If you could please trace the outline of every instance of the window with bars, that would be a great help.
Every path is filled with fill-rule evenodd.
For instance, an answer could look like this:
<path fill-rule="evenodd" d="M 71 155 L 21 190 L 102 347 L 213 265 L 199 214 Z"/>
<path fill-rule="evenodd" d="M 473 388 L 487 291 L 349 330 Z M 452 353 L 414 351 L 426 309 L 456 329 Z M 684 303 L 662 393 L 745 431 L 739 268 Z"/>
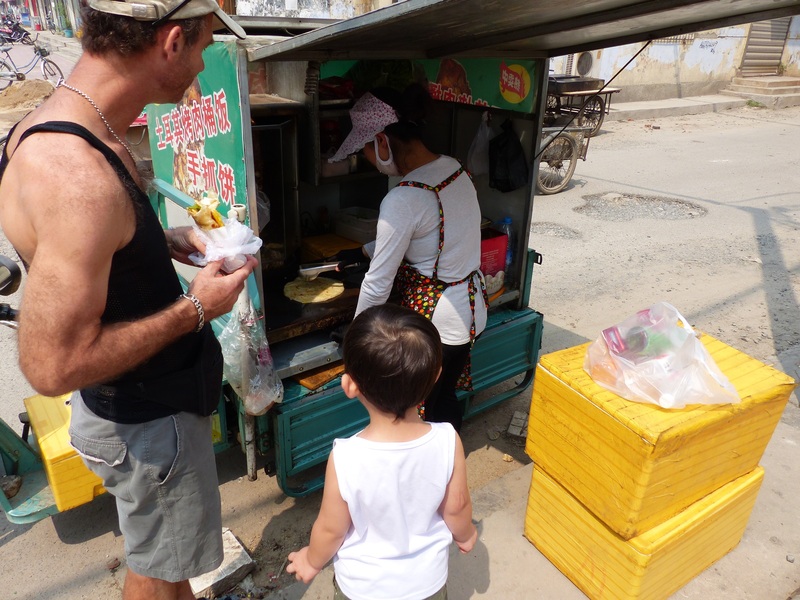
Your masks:
<path fill-rule="evenodd" d="M 691 41 L 695 39 L 695 32 L 687 33 L 652 40 L 652 43 L 657 44 L 670 44 L 683 43 Z"/>

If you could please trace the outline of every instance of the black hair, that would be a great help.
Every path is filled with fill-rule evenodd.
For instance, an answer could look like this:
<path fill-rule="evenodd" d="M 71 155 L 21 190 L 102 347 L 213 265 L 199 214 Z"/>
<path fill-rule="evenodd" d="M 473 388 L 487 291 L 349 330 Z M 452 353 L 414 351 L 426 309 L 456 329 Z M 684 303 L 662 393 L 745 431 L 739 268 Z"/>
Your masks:
<path fill-rule="evenodd" d="M 407 142 L 413 139 L 421 139 L 426 123 L 425 118 L 431 102 L 431 98 L 426 87 L 419 83 L 412 83 L 402 92 L 387 87 L 375 88 L 371 92 L 375 97 L 392 107 L 398 115 L 398 122 L 388 125 L 384 131 L 390 136 L 403 142 Z"/>
<path fill-rule="evenodd" d="M 86 4 L 82 4 L 81 15 L 83 21 L 81 43 L 83 50 L 91 54 L 100 55 L 113 51 L 124 57 L 133 56 L 155 44 L 157 29 L 167 23 L 154 27 L 152 22 L 142 21 L 129 17 L 106 13 L 91 8 Z M 180 24 L 188 46 L 195 44 L 199 39 L 205 23 L 205 16 L 169 21 L 171 25 Z"/>
<path fill-rule="evenodd" d="M 343 355 L 345 371 L 353 380 L 364 397 L 380 410 L 400 418 L 411 408 L 425 400 L 430 393 L 438 377 L 442 359 L 442 351 L 439 333 L 431 321 L 410 309 L 390 304 L 386 304 L 368 308 L 357 316 L 348 329 L 343 341 Z"/>

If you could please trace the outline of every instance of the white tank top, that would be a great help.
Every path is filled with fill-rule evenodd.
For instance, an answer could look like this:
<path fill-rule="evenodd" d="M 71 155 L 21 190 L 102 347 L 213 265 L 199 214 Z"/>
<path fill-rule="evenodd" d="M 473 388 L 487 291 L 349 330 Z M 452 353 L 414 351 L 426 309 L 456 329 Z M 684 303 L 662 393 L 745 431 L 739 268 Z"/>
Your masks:
<path fill-rule="evenodd" d="M 396 443 L 375 442 L 356 437 L 335 440 L 332 454 L 342 497 L 347 502 L 352 521 L 352 525 L 334 559 L 334 568 L 337 582 L 343 593 L 352 600 L 418 600 L 432 595 L 445 585 L 448 573 L 448 555 L 453 536 L 438 511 L 453 471 L 456 433 L 449 423 L 430 423 L 431 431 L 416 440 Z"/>

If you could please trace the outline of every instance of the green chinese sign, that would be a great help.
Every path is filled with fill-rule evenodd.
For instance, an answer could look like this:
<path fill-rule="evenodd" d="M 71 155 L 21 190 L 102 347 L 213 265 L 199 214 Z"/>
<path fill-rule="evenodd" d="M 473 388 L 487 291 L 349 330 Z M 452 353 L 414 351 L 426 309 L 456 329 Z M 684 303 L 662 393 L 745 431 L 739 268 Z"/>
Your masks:
<path fill-rule="evenodd" d="M 215 195 L 220 199 L 219 211 L 225 215 L 233 203 L 246 203 L 246 175 L 242 129 L 240 90 L 237 75 L 237 50 L 235 44 L 214 43 L 204 51 L 205 69 L 198 76 L 178 104 L 148 105 L 147 115 L 154 172 L 156 177 L 171 183 L 174 187 L 197 200 L 206 194 Z"/>
<path fill-rule="evenodd" d="M 321 78 L 339 77 L 352 82 L 356 93 L 367 91 L 373 87 L 388 86 L 401 90 L 414 81 L 427 83 L 432 98 L 437 100 L 504 109 L 528 113 L 533 111 L 537 94 L 533 88 L 535 63 L 531 61 L 495 59 L 445 59 L 366 61 L 333 61 L 323 64 L 321 72 Z"/>

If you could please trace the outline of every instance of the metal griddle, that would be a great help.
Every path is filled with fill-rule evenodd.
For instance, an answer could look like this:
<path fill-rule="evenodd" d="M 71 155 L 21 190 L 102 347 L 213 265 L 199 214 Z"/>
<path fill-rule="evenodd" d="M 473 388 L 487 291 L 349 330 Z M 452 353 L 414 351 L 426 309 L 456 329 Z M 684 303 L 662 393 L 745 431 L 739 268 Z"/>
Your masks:
<path fill-rule="evenodd" d="M 343 272 L 327 272 L 320 276 L 344 282 L 345 290 L 340 296 L 328 301 L 304 304 L 287 298 L 283 293 L 284 285 L 297 277 L 298 269 L 292 269 L 279 276 L 265 272 L 264 277 L 264 309 L 268 343 L 273 344 L 315 331 L 330 329 L 344 323 L 350 322 L 354 316 L 361 282 L 366 271 L 366 264 L 362 269 Z"/>

